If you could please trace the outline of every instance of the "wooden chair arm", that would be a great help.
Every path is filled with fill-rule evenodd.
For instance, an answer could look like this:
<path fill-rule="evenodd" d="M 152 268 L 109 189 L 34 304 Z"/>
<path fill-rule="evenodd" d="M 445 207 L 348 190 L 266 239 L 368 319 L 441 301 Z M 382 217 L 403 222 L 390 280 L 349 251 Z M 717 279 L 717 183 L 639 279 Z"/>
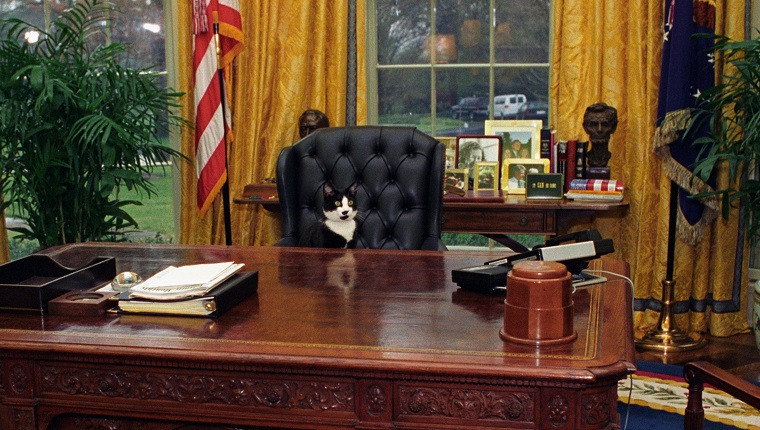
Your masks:
<path fill-rule="evenodd" d="M 755 408 L 760 409 L 760 387 L 738 377 L 710 363 L 699 361 L 688 363 L 684 366 L 684 378 L 689 386 L 688 400 L 684 418 L 684 428 L 691 430 L 702 430 L 703 426 L 704 411 L 702 403 L 702 394 L 705 382 L 746 403 Z"/>

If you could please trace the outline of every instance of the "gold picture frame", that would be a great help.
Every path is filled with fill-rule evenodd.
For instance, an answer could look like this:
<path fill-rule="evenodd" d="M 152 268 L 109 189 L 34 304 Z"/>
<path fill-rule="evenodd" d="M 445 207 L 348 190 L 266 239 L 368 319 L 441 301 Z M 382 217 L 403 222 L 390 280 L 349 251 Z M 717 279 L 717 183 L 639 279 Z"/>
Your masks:
<path fill-rule="evenodd" d="M 474 164 L 474 178 L 473 176 L 474 191 L 485 190 L 498 190 L 498 162 L 479 162 Z"/>
<path fill-rule="evenodd" d="M 446 136 L 447 137 L 435 137 L 435 139 L 439 141 L 445 145 L 445 169 L 455 169 L 457 162 L 457 139 L 455 135 L 450 137 Z"/>
<path fill-rule="evenodd" d="M 452 185 L 461 189 L 465 191 L 469 190 L 469 169 L 463 168 L 461 169 L 446 169 L 444 181 L 446 185 Z"/>
<path fill-rule="evenodd" d="M 528 173 L 550 173 L 550 161 L 547 159 L 517 158 L 519 159 L 505 159 L 502 164 L 502 181 L 501 185 L 502 189 L 509 194 L 525 194 L 525 185 Z"/>
<path fill-rule="evenodd" d="M 511 158 L 525 158 L 540 159 L 540 134 L 542 126 L 542 120 L 485 120 L 485 135 L 496 135 L 502 137 L 502 161 Z M 520 142 L 519 147 L 516 146 L 516 142 Z"/>

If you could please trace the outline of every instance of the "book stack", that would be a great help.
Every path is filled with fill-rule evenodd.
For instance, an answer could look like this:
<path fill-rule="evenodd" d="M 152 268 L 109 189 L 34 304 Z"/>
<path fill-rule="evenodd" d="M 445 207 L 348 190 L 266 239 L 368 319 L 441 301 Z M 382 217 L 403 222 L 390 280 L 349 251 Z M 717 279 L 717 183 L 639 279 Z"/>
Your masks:
<path fill-rule="evenodd" d="M 618 202 L 623 200 L 624 184 L 622 180 L 590 179 L 572 179 L 568 185 L 568 190 L 565 195 L 568 199 L 579 200 L 596 200 Z"/>

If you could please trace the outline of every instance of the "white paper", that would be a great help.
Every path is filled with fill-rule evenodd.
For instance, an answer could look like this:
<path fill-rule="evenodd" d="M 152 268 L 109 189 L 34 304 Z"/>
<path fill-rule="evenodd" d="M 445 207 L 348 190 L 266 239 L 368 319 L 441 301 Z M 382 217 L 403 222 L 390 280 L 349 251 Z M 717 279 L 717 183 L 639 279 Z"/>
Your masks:
<path fill-rule="evenodd" d="M 132 288 L 129 296 L 155 300 L 173 300 L 201 296 L 210 291 L 239 270 L 245 265 L 232 262 L 224 263 L 215 263 L 179 266 L 181 267 L 170 266 Z"/>

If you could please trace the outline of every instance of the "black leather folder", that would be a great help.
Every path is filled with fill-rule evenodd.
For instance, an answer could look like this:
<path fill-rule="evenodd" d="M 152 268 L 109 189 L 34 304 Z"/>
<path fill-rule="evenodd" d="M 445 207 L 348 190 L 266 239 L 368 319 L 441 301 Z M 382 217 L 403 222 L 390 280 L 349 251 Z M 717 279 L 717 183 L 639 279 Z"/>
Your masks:
<path fill-rule="evenodd" d="M 258 271 L 250 272 L 241 272 L 233 275 L 226 281 L 203 296 L 188 299 L 172 300 L 152 300 L 133 298 L 129 298 L 129 292 L 124 292 L 117 296 L 118 304 L 112 311 L 127 314 L 132 313 L 166 315 L 175 315 L 213 317 L 218 317 L 257 291 L 258 283 Z"/>

